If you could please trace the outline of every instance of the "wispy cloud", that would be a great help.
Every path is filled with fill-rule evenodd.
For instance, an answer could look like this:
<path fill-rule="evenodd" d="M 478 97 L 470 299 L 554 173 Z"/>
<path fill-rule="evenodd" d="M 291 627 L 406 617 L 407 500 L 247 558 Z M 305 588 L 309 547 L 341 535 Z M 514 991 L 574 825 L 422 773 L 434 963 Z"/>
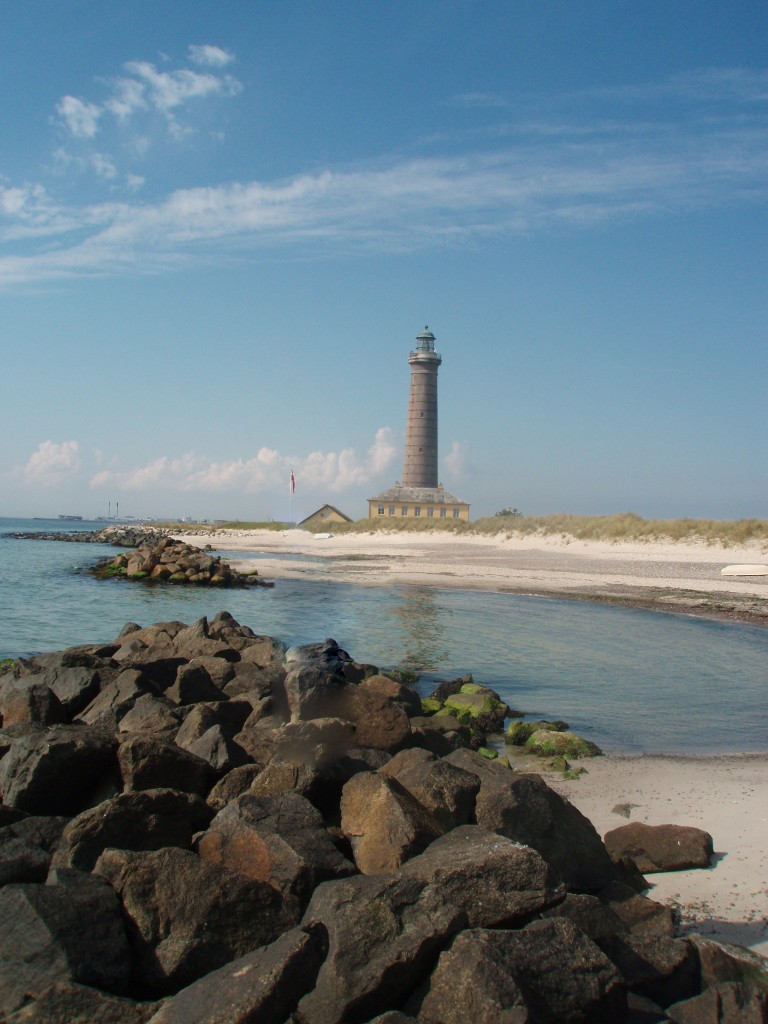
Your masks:
<path fill-rule="evenodd" d="M 711 72 L 646 87 L 644 103 L 638 95 L 619 118 L 614 105 L 592 97 L 576 118 L 558 110 L 515 110 L 514 120 L 493 122 L 494 133 L 468 147 L 466 137 L 448 154 L 410 159 L 385 159 L 365 166 L 331 168 L 281 181 L 248 181 L 180 189 L 149 202 L 135 200 L 80 206 L 55 201 L 42 186 L 0 187 L 0 244 L 6 243 L 6 254 L 0 257 L 0 285 L 119 272 L 161 272 L 193 262 L 277 251 L 282 257 L 359 252 L 405 251 L 543 231 L 580 230 L 640 216 L 675 216 L 695 208 L 764 201 L 767 194 L 768 120 L 758 102 L 768 77 L 737 71 Z M 134 62 L 131 76 L 111 94 L 126 118 L 144 103 L 169 116 L 194 98 L 235 87 L 223 77 L 191 70 L 162 72 L 146 62 Z M 116 170 L 108 153 L 101 152 L 92 164 L 105 181 Z M 224 57 L 195 51 L 197 61 L 224 62 Z M 109 108 L 105 103 L 92 123 L 98 125 Z M 663 87 L 666 101 L 659 108 L 656 92 Z M 89 122 L 81 110 L 78 116 L 83 131 Z M 560 106 L 574 104 L 570 96 Z"/>

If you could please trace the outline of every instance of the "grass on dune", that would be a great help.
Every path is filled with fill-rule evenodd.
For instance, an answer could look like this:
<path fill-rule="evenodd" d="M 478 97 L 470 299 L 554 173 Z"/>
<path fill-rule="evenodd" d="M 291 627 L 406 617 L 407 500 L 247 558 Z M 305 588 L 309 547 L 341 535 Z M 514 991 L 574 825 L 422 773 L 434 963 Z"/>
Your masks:
<path fill-rule="evenodd" d="M 750 543 L 768 545 L 768 519 L 719 520 L 686 518 L 671 520 L 645 519 L 633 512 L 600 516 L 583 516 L 559 513 L 542 516 L 496 516 L 478 519 L 470 522 L 422 518 L 362 519 L 352 523 L 320 524 L 306 528 L 313 532 L 332 532 L 336 535 L 379 532 L 386 533 L 404 532 L 413 533 L 445 532 L 459 536 L 538 536 L 614 542 L 648 542 L 661 541 L 694 542 L 712 545 L 732 546 Z M 218 525 L 217 529 L 260 530 L 282 531 L 293 527 L 289 523 L 233 521 Z M 185 524 L 182 528 L 174 526 L 175 530 L 199 531 L 200 525 Z M 206 531 L 216 532 L 206 525 Z"/>

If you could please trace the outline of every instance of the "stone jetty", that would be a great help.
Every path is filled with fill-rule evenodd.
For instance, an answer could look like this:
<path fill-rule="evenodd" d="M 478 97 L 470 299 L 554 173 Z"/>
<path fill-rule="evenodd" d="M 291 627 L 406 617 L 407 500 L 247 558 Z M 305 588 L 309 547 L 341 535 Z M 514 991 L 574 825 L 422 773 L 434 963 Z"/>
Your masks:
<path fill-rule="evenodd" d="M 666 858 L 707 864 L 712 840 L 678 826 L 676 832 L 616 831 L 607 846 L 587 819 L 534 772 L 513 770 L 489 743 L 488 732 L 501 733 L 507 711 L 496 695 L 468 679 L 446 682 L 425 700 L 398 676 L 355 661 L 332 640 L 288 650 L 223 613 L 194 623 L 127 624 L 116 640 L 6 663 L 0 678 L 0 1017 L 9 1024 L 145 1024 L 570 1024 L 765 1022 L 768 1012 L 766 962 L 744 949 L 676 935 L 673 912 L 646 897 L 642 870 L 666 870 Z"/>
<path fill-rule="evenodd" d="M 111 526 L 99 531 L 52 532 L 32 532 L 11 534 L 16 539 L 108 544 L 122 548 L 132 549 L 131 553 L 99 560 L 90 571 L 100 579 L 123 578 L 135 582 L 164 583 L 175 585 L 211 586 L 221 588 L 256 586 L 272 587 L 274 584 L 261 578 L 256 570 L 241 572 L 214 554 L 170 536 L 167 531 L 139 526 Z"/>

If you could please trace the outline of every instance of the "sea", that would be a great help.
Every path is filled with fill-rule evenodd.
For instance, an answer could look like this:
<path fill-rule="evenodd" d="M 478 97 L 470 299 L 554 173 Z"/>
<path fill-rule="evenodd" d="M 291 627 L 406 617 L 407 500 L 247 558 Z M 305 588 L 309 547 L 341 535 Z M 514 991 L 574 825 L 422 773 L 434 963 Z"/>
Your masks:
<path fill-rule="evenodd" d="M 356 659 L 386 669 L 404 666 L 420 672 L 419 688 L 425 695 L 437 682 L 471 673 L 475 681 L 494 688 L 511 707 L 529 718 L 561 719 L 608 753 L 688 755 L 768 752 L 768 628 L 561 599 L 410 586 L 372 586 L 307 579 L 276 580 L 274 587 L 216 591 L 93 578 L 87 570 L 99 559 L 117 553 L 112 546 L 90 543 L 15 539 L 12 533 L 94 530 L 105 523 L 0 519 L 0 658 L 13 658 L 82 644 L 110 642 L 128 621 L 144 625 L 177 619 L 188 624 L 224 609 L 260 634 L 271 635 L 287 646 L 333 638 Z M 246 554 L 225 553 L 233 563 Z"/>

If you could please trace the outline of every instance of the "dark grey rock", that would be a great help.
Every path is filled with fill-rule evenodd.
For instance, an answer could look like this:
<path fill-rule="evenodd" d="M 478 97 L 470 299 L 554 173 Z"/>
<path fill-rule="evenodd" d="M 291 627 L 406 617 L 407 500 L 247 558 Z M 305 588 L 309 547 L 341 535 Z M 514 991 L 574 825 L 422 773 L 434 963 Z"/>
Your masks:
<path fill-rule="evenodd" d="M 65 828 L 53 862 L 56 867 L 75 867 L 85 871 L 91 871 L 104 848 L 114 847 L 124 850 L 155 850 L 165 847 L 190 847 L 193 834 L 205 829 L 213 818 L 213 811 L 201 798 L 193 794 L 167 789 L 156 789 L 120 794 L 75 817 Z"/>
<path fill-rule="evenodd" d="M 129 736 L 121 741 L 118 751 L 118 761 L 125 792 L 155 789 L 169 789 L 196 794 L 205 797 L 213 780 L 210 765 L 204 760 L 166 740 L 153 736 L 139 734 Z"/>
<path fill-rule="evenodd" d="M 327 950 L 327 935 L 323 926 L 311 926 L 304 929 L 294 929 L 287 932 L 270 945 L 257 949 L 206 975 L 166 1001 L 151 1019 L 151 1024 L 275 1024 L 284 1020 L 292 1013 L 301 997 L 312 988 Z"/>
<path fill-rule="evenodd" d="M 94 871 L 107 879 L 118 895 L 122 904 L 135 965 L 134 990 L 139 997 L 156 997 L 174 993 L 206 974 L 260 946 L 273 942 L 285 929 L 280 895 L 270 886 L 218 868 L 190 852 L 175 848 L 166 848 L 151 852 L 134 852 L 109 848 L 99 858 Z"/>
<path fill-rule="evenodd" d="M 446 902 L 438 892 L 421 882 L 396 876 L 371 877 L 355 876 L 348 879 L 325 883 L 316 890 L 302 921 L 304 926 L 319 922 L 326 926 L 329 937 L 329 953 L 318 975 L 316 987 L 299 1002 L 298 1019 L 304 1024 L 343 1024 L 366 1021 L 391 1008 L 402 1004 L 434 962 L 438 953 L 453 935 L 467 924 L 464 913 Z"/>

